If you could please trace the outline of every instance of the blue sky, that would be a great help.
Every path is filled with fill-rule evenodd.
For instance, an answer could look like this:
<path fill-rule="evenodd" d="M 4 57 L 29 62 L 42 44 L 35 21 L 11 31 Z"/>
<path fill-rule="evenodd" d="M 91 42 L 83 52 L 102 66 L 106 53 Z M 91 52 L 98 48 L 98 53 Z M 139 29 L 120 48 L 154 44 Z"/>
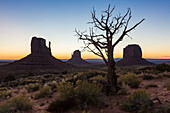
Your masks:
<path fill-rule="evenodd" d="M 106 10 L 109 3 L 111 6 L 116 8 L 114 12 L 115 15 L 119 13 L 125 14 L 128 8 L 131 8 L 132 12 L 132 18 L 130 26 L 132 26 L 143 18 L 147 19 L 133 31 L 130 33 L 131 39 L 127 37 L 115 48 L 115 57 L 122 57 L 123 53 L 123 48 L 130 44 L 134 43 L 138 44 L 142 47 L 143 53 L 143 58 L 170 58 L 170 47 L 169 43 L 170 41 L 170 22 L 169 24 L 170 16 L 169 12 L 170 10 L 170 0 L 0 0 L 0 59 L 18 59 L 24 57 L 30 53 L 30 45 L 31 37 L 35 36 L 44 38 L 48 41 L 52 41 L 52 52 L 55 57 L 60 58 L 70 58 L 71 54 L 74 50 L 78 49 L 82 50 L 83 44 L 81 41 L 78 41 L 78 37 L 76 37 L 74 32 L 75 28 L 79 29 L 82 31 L 87 30 L 89 26 L 87 22 L 91 21 L 91 9 L 95 8 L 99 17 L 100 17 L 101 11 Z M 83 52 L 82 54 L 83 58 L 99 58 L 91 53 Z"/>

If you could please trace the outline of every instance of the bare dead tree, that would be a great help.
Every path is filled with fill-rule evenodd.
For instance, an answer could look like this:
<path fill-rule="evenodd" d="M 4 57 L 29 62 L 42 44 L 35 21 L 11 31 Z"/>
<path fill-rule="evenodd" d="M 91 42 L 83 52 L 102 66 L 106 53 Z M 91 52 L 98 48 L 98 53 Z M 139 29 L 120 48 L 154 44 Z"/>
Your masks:
<path fill-rule="evenodd" d="M 81 41 L 82 39 L 85 45 L 84 48 L 85 49 L 89 51 L 102 58 L 107 66 L 108 68 L 107 82 L 110 87 L 116 92 L 117 90 L 117 78 L 118 78 L 115 72 L 116 68 L 115 69 L 114 53 L 114 49 L 119 42 L 122 41 L 125 36 L 129 37 L 131 37 L 127 34 L 131 31 L 135 29 L 138 25 L 142 23 L 145 19 L 143 19 L 130 28 L 128 28 L 129 23 L 132 16 L 131 13 L 131 9 L 129 8 L 124 16 L 119 15 L 115 16 L 112 15 L 115 8 L 110 8 L 110 5 L 109 5 L 107 10 L 106 11 L 102 11 L 100 19 L 99 20 L 96 16 L 96 12 L 93 7 L 93 11 L 91 13 L 92 18 L 92 22 L 88 22 L 93 25 L 95 29 L 96 27 L 98 31 L 99 28 L 99 32 L 95 31 L 94 33 L 93 27 L 91 28 L 89 28 L 89 33 L 85 32 L 80 32 L 79 30 L 75 30 L 75 31 Z"/>

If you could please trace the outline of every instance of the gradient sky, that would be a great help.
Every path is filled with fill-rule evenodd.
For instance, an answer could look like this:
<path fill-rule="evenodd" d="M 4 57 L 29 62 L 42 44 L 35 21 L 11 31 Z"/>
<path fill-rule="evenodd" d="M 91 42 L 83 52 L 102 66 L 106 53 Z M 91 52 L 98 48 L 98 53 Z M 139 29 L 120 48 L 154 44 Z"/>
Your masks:
<path fill-rule="evenodd" d="M 52 43 L 52 52 L 55 57 L 61 59 L 69 59 L 73 51 L 77 49 L 82 50 L 83 44 L 75 35 L 74 29 L 76 28 L 82 31 L 88 30 L 89 26 L 87 22 L 91 21 L 91 11 L 94 7 L 99 15 L 102 13 L 100 12 L 107 9 L 109 3 L 116 8 L 114 12 L 115 15 L 119 13 L 124 15 L 129 7 L 132 11 L 132 16 L 131 25 L 135 24 L 143 18 L 147 19 L 133 31 L 130 33 L 131 39 L 127 37 L 121 42 L 118 45 L 115 49 L 115 57 L 123 57 L 123 48 L 130 44 L 139 44 L 142 48 L 144 58 L 170 58 L 170 0 L 0 0 L 0 59 L 19 59 L 24 57 L 30 53 L 30 47 L 31 37 L 35 36 L 44 38 Z M 81 53 L 83 58 L 99 58 L 92 53 L 85 52 Z"/>

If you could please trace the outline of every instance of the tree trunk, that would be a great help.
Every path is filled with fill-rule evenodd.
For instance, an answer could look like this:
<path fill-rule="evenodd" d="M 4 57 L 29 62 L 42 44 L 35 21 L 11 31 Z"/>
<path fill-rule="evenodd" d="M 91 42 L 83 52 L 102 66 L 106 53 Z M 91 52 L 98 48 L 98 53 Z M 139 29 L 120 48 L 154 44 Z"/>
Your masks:
<path fill-rule="evenodd" d="M 107 79 L 108 85 L 112 88 L 109 90 L 111 90 L 115 93 L 117 93 L 117 76 L 115 70 L 116 70 L 115 67 L 115 62 L 113 61 L 109 63 L 108 66 L 108 74 Z"/>
<path fill-rule="evenodd" d="M 117 93 L 117 76 L 115 71 L 116 71 L 114 58 L 113 57 L 113 50 L 112 45 L 110 42 L 110 47 L 108 49 L 108 70 L 107 81 L 109 88 L 110 86 L 110 91 L 114 93 Z"/>

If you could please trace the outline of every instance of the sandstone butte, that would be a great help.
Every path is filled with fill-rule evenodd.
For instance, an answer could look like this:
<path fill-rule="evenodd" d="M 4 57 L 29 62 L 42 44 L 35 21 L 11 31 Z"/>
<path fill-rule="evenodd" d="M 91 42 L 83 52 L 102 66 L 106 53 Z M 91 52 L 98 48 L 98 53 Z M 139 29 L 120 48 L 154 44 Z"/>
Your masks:
<path fill-rule="evenodd" d="M 67 63 L 77 66 L 83 66 L 91 64 L 90 63 L 81 58 L 81 52 L 79 50 L 75 50 L 72 55 L 72 58 L 67 61 Z"/>
<path fill-rule="evenodd" d="M 49 47 L 46 46 L 46 40 L 42 38 L 32 37 L 31 44 L 31 54 L 30 54 L 27 56 L 19 60 L 3 66 L 2 68 L 11 69 L 18 69 L 16 70 L 24 69 L 28 70 L 45 69 L 51 69 L 68 68 L 73 67 L 73 66 L 53 57 L 51 51 L 51 42 L 49 42 Z"/>
<path fill-rule="evenodd" d="M 143 58 L 142 57 L 142 50 L 140 46 L 136 44 L 132 44 L 127 46 L 123 49 L 123 59 L 119 60 L 121 61 L 116 62 L 116 65 L 119 66 L 125 66 L 140 65 L 152 65 L 154 64 L 148 61 Z"/>

